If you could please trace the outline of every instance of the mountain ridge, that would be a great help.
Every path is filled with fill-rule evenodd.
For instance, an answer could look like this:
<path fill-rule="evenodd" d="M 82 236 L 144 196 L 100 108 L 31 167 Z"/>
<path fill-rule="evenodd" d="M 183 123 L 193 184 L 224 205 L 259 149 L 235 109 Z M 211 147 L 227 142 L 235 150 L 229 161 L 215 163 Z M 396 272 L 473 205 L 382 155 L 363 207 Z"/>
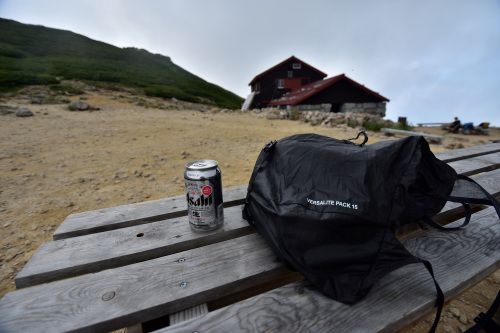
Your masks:
<path fill-rule="evenodd" d="M 0 18 L 0 87 L 0 91 L 8 91 L 32 84 L 58 84 L 60 79 L 72 79 L 96 82 L 119 89 L 119 86 L 141 88 L 146 95 L 167 98 L 174 98 L 197 103 L 211 99 L 216 106 L 235 109 L 240 108 L 244 99 L 185 70 L 171 61 L 170 57 L 151 53 L 146 50 L 133 47 L 120 48 L 70 31 L 35 25 L 30 25 L 7 19 Z"/>

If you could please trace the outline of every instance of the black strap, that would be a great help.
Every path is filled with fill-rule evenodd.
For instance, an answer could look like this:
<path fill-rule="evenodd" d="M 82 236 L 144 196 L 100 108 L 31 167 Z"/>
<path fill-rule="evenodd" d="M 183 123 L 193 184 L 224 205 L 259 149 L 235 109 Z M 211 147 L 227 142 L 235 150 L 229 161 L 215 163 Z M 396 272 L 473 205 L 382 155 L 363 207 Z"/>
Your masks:
<path fill-rule="evenodd" d="M 437 306 L 437 310 L 434 322 L 429 332 L 435 332 L 436 329 L 440 319 L 444 303 L 444 294 L 436 280 L 433 271 L 432 266 L 429 261 L 424 260 L 420 259 L 425 266 L 429 272 L 433 280 L 436 289 L 437 295 L 437 297 L 435 305 Z"/>
<path fill-rule="evenodd" d="M 422 222 L 424 222 L 428 225 L 436 229 L 449 231 L 453 231 L 458 230 L 465 226 L 470 222 L 472 211 L 470 207 L 466 202 L 462 202 L 466 215 L 465 221 L 460 226 L 456 227 L 445 227 L 433 221 L 427 214 L 422 217 Z M 414 204 L 425 213 L 425 205 L 410 194 L 407 199 Z M 419 222 L 420 227 L 425 230 L 428 230 L 424 225 Z"/>
<path fill-rule="evenodd" d="M 472 204 L 490 205 L 494 207 L 496 211 L 499 218 L 500 218 L 500 205 L 498 201 L 487 191 L 479 184 L 474 180 L 466 176 L 458 174 L 456 179 L 464 180 L 470 182 L 474 184 L 483 192 L 487 199 L 481 199 L 468 197 L 448 196 L 446 200 L 454 202 L 461 203 L 464 207 L 466 215 L 465 220 L 463 224 L 457 227 L 452 227 L 450 228 L 442 226 L 433 221 L 429 216 L 424 216 L 423 221 L 427 224 L 437 229 L 441 230 L 445 230 L 452 231 L 457 230 L 465 226 L 469 223 L 472 213 L 469 203 Z M 409 199 L 415 204 L 422 209 L 425 209 L 425 207 L 422 203 L 410 196 Z"/>
<path fill-rule="evenodd" d="M 423 221 L 434 228 L 441 230 L 450 231 L 455 231 L 460 229 L 466 226 L 470 222 L 471 214 L 472 216 L 472 211 L 470 207 L 467 203 L 463 202 L 461 203 L 463 204 L 466 214 L 465 220 L 460 226 L 456 227 L 446 227 L 439 224 L 433 221 L 430 217 L 426 216 L 424 216 Z"/>
<path fill-rule="evenodd" d="M 461 197 L 451 196 L 446 199 L 450 201 L 465 203 L 465 202 L 477 204 L 481 204 L 490 205 L 494 207 L 496 211 L 499 218 L 500 218 L 500 203 L 487 191 L 479 184 L 474 180 L 466 176 L 458 174 L 457 179 L 465 180 L 474 184 L 484 193 L 487 199 L 478 199 L 465 197 Z"/>
<path fill-rule="evenodd" d="M 473 320 L 477 323 L 464 333 L 477 333 L 483 330 L 488 333 L 496 333 L 500 332 L 500 325 L 493 321 L 493 317 L 498 310 L 500 303 L 500 290 L 496 298 L 486 314 L 482 312 Z"/>

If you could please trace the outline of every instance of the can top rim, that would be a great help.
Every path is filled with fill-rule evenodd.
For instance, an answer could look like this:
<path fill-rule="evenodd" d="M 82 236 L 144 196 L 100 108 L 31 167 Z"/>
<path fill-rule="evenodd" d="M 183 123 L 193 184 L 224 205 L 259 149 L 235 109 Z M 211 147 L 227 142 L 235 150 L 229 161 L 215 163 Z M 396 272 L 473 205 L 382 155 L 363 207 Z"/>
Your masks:
<path fill-rule="evenodd" d="M 196 160 L 198 161 L 193 161 L 186 164 L 186 169 L 193 170 L 201 170 L 214 168 L 218 166 L 218 162 L 214 160 Z"/>

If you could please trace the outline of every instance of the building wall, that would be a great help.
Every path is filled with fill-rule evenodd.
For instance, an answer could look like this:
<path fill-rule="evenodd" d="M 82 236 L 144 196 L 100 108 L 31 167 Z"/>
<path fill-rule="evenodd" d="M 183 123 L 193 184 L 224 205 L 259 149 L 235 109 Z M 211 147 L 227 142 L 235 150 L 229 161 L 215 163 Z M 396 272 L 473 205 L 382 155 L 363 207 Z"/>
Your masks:
<path fill-rule="evenodd" d="M 328 103 L 332 104 L 357 103 L 375 103 L 382 102 L 382 100 L 360 88 L 344 80 L 342 80 L 317 93 L 301 103 L 302 104 L 319 104 Z"/>
<path fill-rule="evenodd" d="M 257 81 L 260 85 L 260 92 L 255 95 L 252 106 L 258 108 L 265 107 L 273 99 L 277 99 L 286 93 L 299 88 L 303 85 L 323 79 L 322 75 L 306 66 L 302 64 L 300 69 L 293 69 L 293 65 L 294 61 L 289 61 L 271 72 L 266 74 Z M 284 79 L 284 88 L 278 89 L 276 82 L 277 79 Z M 292 71 L 293 74 L 291 78 L 288 77 L 288 71 Z M 252 86 L 252 91 L 255 89 Z"/>
<path fill-rule="evenodd" d="M 341 112 L 345 113 L 349 112 L 354 113 L 366 113 L 385 117 L 386 111 L 386 103 L 372 94 L 369 94 L 364 90 L 346 81 L 339 81 L 305 100 L 299 104 L 288 109 L 303 111 L 306 110 L 319 110 L 325 112 Z"/>

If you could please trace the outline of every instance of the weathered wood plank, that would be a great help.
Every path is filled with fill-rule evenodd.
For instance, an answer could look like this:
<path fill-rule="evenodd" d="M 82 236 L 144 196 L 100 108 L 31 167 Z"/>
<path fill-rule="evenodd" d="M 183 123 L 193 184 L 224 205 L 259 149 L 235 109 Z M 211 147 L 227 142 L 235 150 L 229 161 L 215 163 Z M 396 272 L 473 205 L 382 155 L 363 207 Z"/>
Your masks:
<path fill-rule="evenodd" d="M 462 174 L 468 176 L 497 169 L 500 165 L 500 152 L 479 156 L 472 158 L 464 160 L 460 160 L 448 163 L 452 167 L 456 170 L 457 173 Z"/>
<path fill-rule="evenodd" d="M 16 288 L 23 288 L 39 284 L 99 271 L 103 269 L 118 267 L 214 243 L 252 233 L 254 231 L 241 216 L 243 205 L 225 209 L 225 222 L 222 228 L 214 232 L 206 233 L 199 233 L 191 231 L 185 217 L 178 218 L 88 235 L 44 243 L 32 257 L 15 278 Z M 500 194 L 500 169 L 479 175 L 473 178 L 494 196 Z M 450 203 L 446 204 L 442 211 L 435 217 L 436 222 L 443 220 L 453 220 L 463 212 L 462 204 Z M 413 228 L 406 228 L 397 234 L 401 237 L 419 228 L 416 224 Z"/>
<path fill-rule="evenodd" d="M 184 195 L 177 197 L 115 207 L 80 213 L 70 215 L 54 233 L 54 240 L 56 240 L 110 230 L 132 226 L 184 215 L 186 211 Z M 436 154 L 437 157 L 445 161 L 454 161 L 467 158 L 469 156 L 478 156 L 490 153 L 500 149 L 500 144 L 492 144 L 462 149 Z M 233 205 L 240 204 L 246 195 L 246 185 L 225 189 L 224 192 L 224 199 L 226 207 Z M 462 165 L 456 165 L 456 168 L 461 172 L 468 174 L 478 173 L 478 170 L 484 170 L 490 168 L 489 162 L 481 161 L 479 166 L 473 162 L 466 162 Z"/>
<path fill-rule="evenodd" d="M 415 132 L 411 131 L 399 130 L 387 128 L 383 128 L 380 130 L 384 133 L 388 133 L 391 134 L 409 136 L 422 136 L 426 139 L 431 142 L 442 143 L 445 137 L 441 136 L 433 135 L 422 132 Z"/>
<path fill-rule="evenodd" d="M 441 126 L 449 124 L 450 123 L 417 123 L 418 127 L 427 126 Z"/>
<path fill-rule="evenodd" d="M 177 197 L 155 200 L 97 210 L 69 215 L 66 219 L 54 233 L 53 239 L 57 240 L 110 230 L 148 223 L 154 221 L 177 217 L 185 215 L 187 210 L 185 196 L 177 196 Z M 240 204 L 246 195 L 247 186 L 243 185 L 223 190 L 224 206 L 229 207 Z"/>
<path fill-rule="evenodd" d="M 320 293 L 304 281 L 294 283 L 234 304 L 180 324 L 163 329 L 157 332 L 224 332 L 228 331 L 249 332 L 275 331 L 286 332 L 327 332 L 332 330 L 342 332 L 394 332 L 433 310 L 436 295 L 432 280 L 426 269 L 420 264 L 407 266 L 390 273 L 377 282 L 366 298 L 351 306 L 335 302 Z M 443 232 L 435 230 L 427 234 L 405 242 L 407 249 L 416 255 L 431 261 L 437 279 L 448 300 L 479 281 L 500 267 L 500 223 L 493 209 L 489 209 L 477 214 L 477 225 L 455 232 Z"/>
<path fill-rule="evenodd" d="M 288 271 L 258 234 L 252 234 L 247 236 L 119 268 L 102 271 L 97 273 L 16 291 L 5 295 L 0 302 L 0 331 L 16 331 L 23 332 L 33 330 L 48 332 L 79 331 L 83 332 L 110 331 L 179 311 L 265 282 L 283 275 Z"/>
<path fill-rule="evenodd" d="M 453 161 L 466 159 L 479 156 L 493 153 L 500 152 L 500 144 L 486 144 L 482 145 L 460 149 L 452 150 L 444 152 L 437 153 L 436 156 L 441 160 L 448 163 Z"/>
<path fill-rule="evenodd" d="M 131 227 L 66 239 L 43 243 L 37 251 L 25 265 L 15 278 L 16 288 L 23 288 L 89 273 L 93 273 L 106 269 L 118 267 L 167 255 L 246 235 L 254 232 L 246 221 L 242 219 L 242 205 L 225 209 L 225 222 L 222 227 L 215 231 L 208 233 L 191 231 L 186 216 Z"/>

